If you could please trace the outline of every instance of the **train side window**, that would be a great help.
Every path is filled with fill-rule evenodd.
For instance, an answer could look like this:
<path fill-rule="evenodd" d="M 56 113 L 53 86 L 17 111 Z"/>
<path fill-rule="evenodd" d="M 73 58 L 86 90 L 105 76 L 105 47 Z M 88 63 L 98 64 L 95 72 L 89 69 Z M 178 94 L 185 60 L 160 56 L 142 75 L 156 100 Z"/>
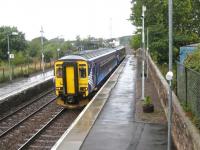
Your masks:
<path fill-rule="evenodd" d="M 62 76 L 62 68 L 56 68 L 56 76 L 57 78 L 61 78 Z"/>
<path fill-rule="evenodd" d="M 81 78 L 86 78 L 86 68 L 79 68 L 80 79 Z"/>

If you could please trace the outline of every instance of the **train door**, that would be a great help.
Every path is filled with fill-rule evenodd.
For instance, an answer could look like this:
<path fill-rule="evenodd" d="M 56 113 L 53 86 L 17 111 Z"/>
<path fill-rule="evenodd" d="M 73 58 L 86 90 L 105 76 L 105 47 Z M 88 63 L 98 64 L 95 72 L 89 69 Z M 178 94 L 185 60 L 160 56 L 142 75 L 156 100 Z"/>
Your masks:
<path fill-rule="evenodd" d="M 77 65 L 75 62 L 67 62 L 63 64 L 63 80 L 64 90 L 63 88 L 65 96 L 77 96 L 78 90 L 78 80 Z"/>

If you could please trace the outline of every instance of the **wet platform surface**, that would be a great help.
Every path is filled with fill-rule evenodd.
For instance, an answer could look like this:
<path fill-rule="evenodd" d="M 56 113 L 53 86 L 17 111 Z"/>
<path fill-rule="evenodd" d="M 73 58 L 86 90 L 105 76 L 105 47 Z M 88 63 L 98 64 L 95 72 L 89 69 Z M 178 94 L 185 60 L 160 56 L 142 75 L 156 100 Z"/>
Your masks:
<path fill-rule="evenodd" d="M 80 150 L 112 150 L 110 149 L 119 150 L 129 150 L 127 149 L 134 150 L 161 150 L 166 149 L 167 139 L 167 132 L 166 126 L 161 125 L 157 124 L 151 124 L 140 122 L 135 122 L 135 101 L 136 65 L 136 58 L 130 57 L 120 76 L 117 83 L 113 89 L 108 100 L 103 109 L 100 115 L 96 121 Z"/>
<path fill-rule="evenodd" d="M 136 99 L 136 77 L 137 66 L 137 62 L 135 57 L 129 54 L 112 77 L 109 80 L 98 94 L 92 101 L 89 105 L 74 123 L 66 132 L 56 144 L 52 149 L 61 150 L 67 149 L 74 150 L 79 150 L 77 149 L 86 150 L 160 150 L 167 149 L 167 129 L 166 125 L 160 124 L 155 124 L 135 121 Z"/>
<path fill-rule="evenodd" d="M 16 80 L 14 80 L 10 82 L 1 84 L 0 87 L 0 100 L 5 99 L 5 98 L 18 93 L 28 88 L 38 84 L 42 82 L 46 81 L 53 78 L 53 71 L 48 71 L 43 74 L 39 74 L 31 76 L 32 77 Z"/>

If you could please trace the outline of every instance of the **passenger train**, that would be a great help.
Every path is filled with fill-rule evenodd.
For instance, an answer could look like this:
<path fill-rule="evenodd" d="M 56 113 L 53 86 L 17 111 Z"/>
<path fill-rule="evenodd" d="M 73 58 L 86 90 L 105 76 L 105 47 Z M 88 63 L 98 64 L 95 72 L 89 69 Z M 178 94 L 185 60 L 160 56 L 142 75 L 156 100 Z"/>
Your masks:
<path fill-rule="evenodd" d="M 71 109 L 74 108 L 81 107 L 87 104 L 89 101 L 88 97 L 90 96 L 93 91 L 99 88 L 99 86 L 103 81 L 113 70 L 125 57 L 126 53 L 125 51 L 125 47 L 121 46 L 116 48 L 106 48 L 94 50 L 83 51 L 78 54 L 65 56 L 61 58 L 56 61 L 54 66 L 55 80 L 55 85 L 56 95 L 58 96 L 57 100 L 57 104 Z"/>

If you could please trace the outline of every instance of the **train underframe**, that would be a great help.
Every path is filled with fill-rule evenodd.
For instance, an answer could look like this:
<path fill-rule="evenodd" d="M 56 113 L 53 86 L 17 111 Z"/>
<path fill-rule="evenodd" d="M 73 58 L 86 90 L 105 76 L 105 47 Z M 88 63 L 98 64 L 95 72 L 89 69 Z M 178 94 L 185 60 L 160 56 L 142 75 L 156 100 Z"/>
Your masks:
<path fill-rule="evenodd" d="M 73 109 L 80 108 L 86 106 L 89 102 L 89 100 L 90 102 L 89 97 L 77 96 L 59 96 L 56 101 L 57 101 L 57 104 L 63 106 L 65 108 Z"/>

